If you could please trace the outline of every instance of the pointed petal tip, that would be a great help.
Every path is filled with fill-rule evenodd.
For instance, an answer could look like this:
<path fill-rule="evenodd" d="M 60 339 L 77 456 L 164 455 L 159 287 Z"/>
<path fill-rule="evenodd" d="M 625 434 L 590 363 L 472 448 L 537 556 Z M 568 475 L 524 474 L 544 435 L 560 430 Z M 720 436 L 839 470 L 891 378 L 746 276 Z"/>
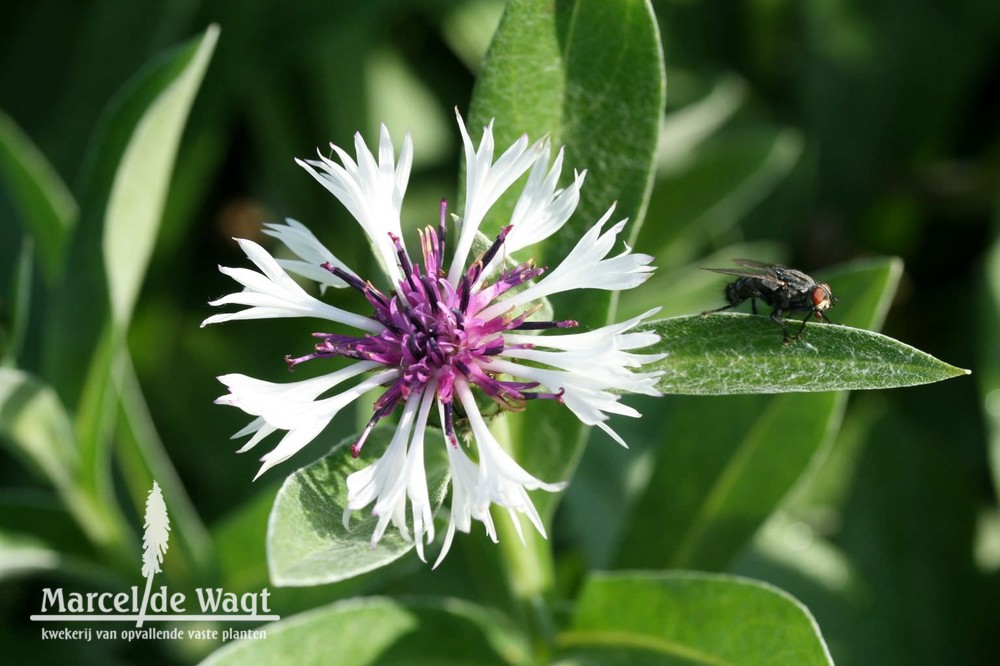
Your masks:
<path fill-rule="evenodd" d="M 245 453 L 252 449 L 256 443 L 251 440 L 251 441 L 241 447 L 234 452 L 238 455 Z M 235 435 L 229 439 L 235 439 Z"/>
<path fill-rule="evenodd" d="M 640 321 L 648 318 L 653 316 L 657 314 L 662 310 L 662 306 L 657 306 L 648 310 L 640 315 L 639 318 Z"/>

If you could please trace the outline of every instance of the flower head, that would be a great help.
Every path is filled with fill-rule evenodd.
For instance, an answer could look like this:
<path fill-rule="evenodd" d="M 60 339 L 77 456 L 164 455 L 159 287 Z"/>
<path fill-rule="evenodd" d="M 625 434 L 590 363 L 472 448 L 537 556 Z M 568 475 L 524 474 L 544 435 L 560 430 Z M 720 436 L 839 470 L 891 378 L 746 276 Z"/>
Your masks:
<path fill-rule="evenodd" d="M 487 126 L 476 149 L 459 115 L 467 165 L 465 206 L 456 234 L 449 233 L 445 201 L 441 204 L 438 224 L 419 231 L 420 256 L 412 258 L 401 240 L 400 211 L 412 161 L 412 142 L 407 134 L 397 161 L 387 129 L 383 125 L 376 158 L 356 135 L 355 157 L 332 145 L 339 162 L 323 157 L 297 162 L 329 190 L 360 223 L 389 279 L 390 289 L 380 289 L 347 268 L 299 222 L 268 226 L 266 233 L 284 243 L 297 259 L 276 260 L 255 242 L 237 240 L 257 269 L 219 268 L 245 288 L 211 303 L 248 306 L 242 311 L 211 316 L 202 325 L 237 319 L 309 316 L 339 324 L 333 331 L 317 333 L 311 354 L 285 358 L 290 369 L 309 361 L 344 357 L 352 363 L 326 375 L 281 385 L 234 374 L 218 378 L 230 391 L 216 402 L 235 406 L 256 418 L 234 437 L 251 436 L 241 453 L 277 430 L 286 431 L 277 445 L 263 457 L 258 476 L 311 442 L 339 411 L 367 392 L 380 391 L 371 418 L 351 450 L 356 457 L 377 422 L 399 410 L 396 432 L 379 460 L 349 476 L 345 526 L 352 512 L 371 506 L 379 519 L 371 539 L 374 548 L 391 522 L 409 539 L 411 527 L 419 556 L 435 536 L 423 459 L 427 428 L 433 413 L 443 431 L 453 483 L 450 521 L 438 563 L 446 555 L 456 531 L 470 532 L 472 519 L 481 521 L 492 539 L 497 539 L 489 508 L 493 503 L 507 509 L 519 530 L 521 513 L 544 535 L 544 528 L 527 490 L 560 491 L 564 483 L 546 483 L 529 474 L 502 448 L 489 429 L 474 395 L 479 392 L 507 409 L 521 409 L 533 399 L 560 401 L 585 424 L 599 426 L 624 446 L 624 441 L 606 424 L 610 414 L 640 416 L 619 400 L 627 392 L 655 395 L 656 372 L 642 372 L 639 366 L 663 357 L 632 352 L 658 341 L 655 334 L 632 331 L 651 312 L 627 321 L 585 332 L 553 334 L 579 326 L 575 320 L 537 320 L 544 297 L 575 289 L 621 290 L 635 287 L 651 276 L 650 257 L 625 250 L 609 257 L 626 220 L 609 224 L 614 205 L 578 242 L 563 261 L 549 272 L 529 261 L 517 264 L 502 259 L 559 231 L 574 212 L 585 177 L 580 171 L 564 190 L 557 187 L 563 160 L 562 150 L 550 164 L 551 150 L 548 139 L 530 145 L 524 136 L 494 160 L 493 125 Z M 479 255 L 469 261 L 480 226 L 492 204 L 531 169 L 510 221 Z M 306 292 L 288 273 L 317 282 L 321 288 L 352 288 L 364 297 L 370 314 L 356 314 L 324 303 Z M 475 453 L 467 453 L 456 432 L 456 414 L 468 421 Z M 351 387 L 321 398 L 349 380 Z"/>

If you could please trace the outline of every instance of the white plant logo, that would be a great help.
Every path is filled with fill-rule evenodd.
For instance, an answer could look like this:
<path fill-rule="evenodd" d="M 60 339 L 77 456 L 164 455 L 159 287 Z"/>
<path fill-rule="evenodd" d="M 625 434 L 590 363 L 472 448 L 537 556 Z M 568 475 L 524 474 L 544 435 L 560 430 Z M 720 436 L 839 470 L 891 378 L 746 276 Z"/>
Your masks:
<path fill-rule="evenodd" d="M 145 588 L 136 626 L 142 627 L 151 589 L 152 581 L 155 574 L 160 572 L 164 554 L 167 552 L 170 527 L 167 509 L 160 489 L 155 479 L 152 488 L 147 496 L 143 527 L 144 529 L 143 537 L 142 574 L 146 580 Z"/>
<path fill-rule="evenodd" d="M 133 585 L 126 590 L 108 591 L 67 591 L 60 587 L 43 588 L 40 612 L 29 616 L 32 622 L 135 622 L 135 628 L 122 629 L 99 627 L 42 629 L 42 640 L 146 640 L 246 640 L 266 638 L 267 633 L 265 628 L 241 629 L 214 627 L 211 622 L 246 622 L 256 624 L 281 620 L 280 616 L 270 611 L 270 591 L 265 587 L 258 591 L 230 592 L 219 586 L 194 588 L 194 592 L 171 589 L 167 583 L 153 584 L 155 575 L 161 572 L 165 554 L 168 550 L 171 526 L 161 487 L 154 481 L 146 499 L 143 526 L 141 575 L 145 578 L 145 586 Z M 166 629 L 149 626 L 159 622 L 179 623 L 194 622 L 209 625 L 185 630 L 176 626 Z"/>

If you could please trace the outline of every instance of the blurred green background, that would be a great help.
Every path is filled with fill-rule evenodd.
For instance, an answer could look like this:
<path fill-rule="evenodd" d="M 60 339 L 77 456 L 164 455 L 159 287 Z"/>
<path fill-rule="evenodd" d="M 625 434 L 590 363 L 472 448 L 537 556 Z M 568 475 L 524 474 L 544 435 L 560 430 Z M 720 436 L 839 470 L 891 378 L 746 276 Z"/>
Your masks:
<path fill-rule="evenodd" d="M 656 182 L 637 249 L 657 255 L 655 284 L 621 300 L 623 315 L 661 304 L 665 315 L 692 313 L 721 304 L 720 281 L 696 268 L 740 256 L 782 261 L 808 272 L 869 255 L 900 256 L 906 269 L 883 331 L 975 374 L 942 384 L 851 396 L 840 431 L 810 475 L 738 558 L 716 567 L 770 581 L 801 599 L 814 613 L 838 664 L 996 664 L 1000 638 L 994 627 L 1000 607 L 1000 530 L 995 481 L 1000 478 L 1000 389 L 1000 251 L 994 249 L 1000 215 L 1000 4 L 994 0 L 908 1 L 675 0 L 654 2 L 665 48 L 669 89 Z M 261 224 L 288 216 L 306 224 L 349 265 L 376 274 L 363 239 L 339 204 L 292 162 L 331 142 L 349 147 L 355 130 L 373 138 L 381 121 L 398 137 L 410 128 L 417 152 L 403 222 L 411 227 L 436 222 L 438 198 L 455 198 L 459 146 L 452 108 L 466 112 L 476 72 L 504 6 L 501 1 L 390 0 L 356 3 L 305 0 L 40 2 L 0 5 L 0 106 L 34 142 L 74 193 L 87 169 L 88 146 L 111 98 L 153 56 L 217 23 L 222 34 L 185 129 L 163 222 L 128 338 L 152 421 L 208 533 L 209 553 L 188 579 L 244 591 L 268 584 L 262 537 L 270 501 L 285 475 L 327 451 L 317 443 L 251 485 L 257 459 L 234 455 L 229 436 L 245 424 L 242 414 L 211 404 L 222 391 L 214 376 L 234 371 L 275 381 L 287 377 L 283 355 L 301 353 L 310 323 L 284 320 L 199 329 L 210 300 L 232 290 L 216 265 L 245 265 L 232 236 L 261 239 Z M 585 569 L 614 567 L 625 512 L 642 492 L 664 438 L 639 436 L 631 453 L 592 441 L 553 528 L 560 583 L 570 590 Z M 135 584 L 81 546 L 67 566 L 28 572 L 8 566 L 0 583 L 1 642 L 20 660 L 67 657 L 65 645 L 41 645 L 29 618 L 45 585 Z M 466 544 L 435 580 L 408 575 L 418 570 L 411 556 L 376 578 L 277 595 L 281 614 L 363 591 L 431 591 L 453 579 L 478 546 Z M 17 210 L 5 188 L 0 187 L 0 328 L 12 320 L 14 273 L 23 238 Z M 91 644 L 72 652 L 81 663 L 187 663 L 201 656 L 195 647 Z M 45 486 L 4 448 L 0 476 L 5 498 L 40 495 Z M 39 372 L 41 348 L 29 335 L 18 358 L 19 367 Z M 686 402 L 669 398 L 643 407 L 671 418 Z M 588 512 L 598 489 L 606 500 L 602 522 Z M 58 297 L 35 279 L 32 297 L 42 303 Z M 646 435 L 665 422 L 655 419 L 627 425 Z M 476 591 L 456 590 L 461 596 L 488 598 L 491 582 Z M 353 430 L 355 415 L 346 413 L 340 433 Z M 652 533 L 671 530 L 664 523 L 644 526 Z M 36 306 L 31 325 L 45 326 Z"/>

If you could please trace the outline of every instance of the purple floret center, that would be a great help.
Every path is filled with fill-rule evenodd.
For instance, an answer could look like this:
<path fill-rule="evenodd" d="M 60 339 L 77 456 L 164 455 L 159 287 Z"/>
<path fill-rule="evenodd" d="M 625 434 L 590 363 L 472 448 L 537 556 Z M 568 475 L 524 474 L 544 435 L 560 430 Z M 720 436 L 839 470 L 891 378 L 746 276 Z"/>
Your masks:
<path fill-rule="evenodd" d="M 396 290 L 387 295 L 351 273 L 327 263 L 323 267 L 364 295 L 374 311 L 372 317 L 385 327 L 380 333 L 356 336 L 328 333 L 313 333 L 318 340 L 313 353 L 297 358 L 285 357 L 290 369 L 305 361 L 320 358 L 341 357 L 375 362 L 387 368 L 399 368 L 400 374 L 375 403 L 373 416 L 351 451 L 356 458 L 373 427 L 413 393 L 421 393 L 433 382 L 436 386 L 437 398 L 444 408 L 444 429 L 450 442 L 457 446 L 453 414 L 453 392 L 456 378 L 478 387 L 505 409 L 522 410 L 525 400 L 543 398 L 561 400 L 563 392 L 551 393 L 536 391 L 539 383 L 502 380 L 483 366 L 509 348 L 531 348 L 530 344 L 508 345 L 501 334 L 505 331 L 576 327 L 576 321 L 525 321 L 535 310 L 527 309 L 515 316 L 510 310 L 487 320 L 477 315 L 506 292 L 540 276 L 545 271 L 529 262 L 503 270 L 491 284 L 482 275 L 501 249 L 513 226 L 504 227 L 488 250 L 471 264 L 455 286 L 444 276 L 443 263 L 447 234 L 445 201 L 441 203 L 439 225 L 419 231 L 423 264 L 411 262 L 399 238 L 390 234 L 403 275 Z"/>

